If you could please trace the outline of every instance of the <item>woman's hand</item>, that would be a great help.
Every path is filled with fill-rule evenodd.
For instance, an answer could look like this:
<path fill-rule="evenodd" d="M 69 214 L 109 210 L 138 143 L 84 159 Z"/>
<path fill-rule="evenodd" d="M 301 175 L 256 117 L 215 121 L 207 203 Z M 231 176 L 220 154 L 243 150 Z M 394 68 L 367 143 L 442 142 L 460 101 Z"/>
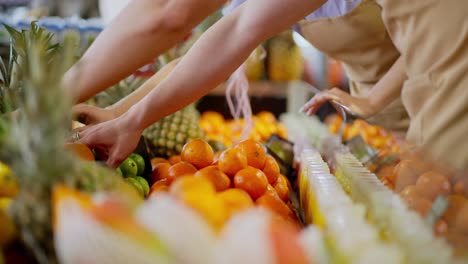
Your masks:
<path fill-rule="evenodd" d="M 72 112 L 76 116 L 78 121 L 86 125 L 93 125 L 105 122 L 113 119 L 117 117 L 113 110 L 109 109 L 104 109 L 92 106 L 85 104 L 78 104 L 73 107 Z"/>
<path fill-rule="evenodd" d="M 73 132 L 78 132 L 79 136 L 79 142 L 86 145 L 91 148 L 94 148 L 102 152 L 108 157 L 106 162 L 109 167 L 114 168 L 118 167 L 136 148 L 141 137 L 142 131 L 136 128 L 131 120 L 130 120 L 124 116 L 102 123 L 96 125 L 88 126 L 76 130 Z"/>
<path fill-rule="evenodd" d="M 334 101 L 346 106 L 352 110 L 356 114 L 363 118 L 367 118 L 372 116 L 376 114 L 379 110 L 379 108 L 375 106 L 369 98 L 363 97 L 354 97 L 347 93 L 337 88 L 332 88 L 334 89 L 327 90 L 317 94 L 304 105 L 300 110 L 308 115 L 312 115 L 318 111 L 323 104 L 330 101 Z"/>

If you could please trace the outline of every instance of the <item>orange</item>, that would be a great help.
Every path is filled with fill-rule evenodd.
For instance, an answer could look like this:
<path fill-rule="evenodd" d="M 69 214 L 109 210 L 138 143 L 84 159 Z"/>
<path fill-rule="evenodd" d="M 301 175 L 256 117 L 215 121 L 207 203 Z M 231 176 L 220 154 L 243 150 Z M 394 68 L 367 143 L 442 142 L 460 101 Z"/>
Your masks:
<path fill-rule="evenodd" d="M 95 158 L 93 153 L 86 145 L 79 143 L 66 143 L 64 148 L 70 151 L 77 156 L 83 160 L 88 161 L 95 161 Z"/>
<path fill-rule="evenodd" d="M 195 177 L 203 177 L 209 180 L 214 184 L 216 191 L 220 192 L 230 188 L 231 184 L 231 182 L 228 176 L 219 169 L 219 167 L 214 165 L 212 165 L 202 169 L 195 173 Z"/>
<path fill-rule="evenodd" d="M 149 196 L 158 194 L 159 193 L 164 192 L 168 192 L 169 190 L 168 180 L 167 179 L 163 179 L 154 183 L 151 187 L 149 192 Z"/>
<path fill-rule="evenodd" d="M 168 177 L 169 183 L 171 183 L 177 178 L 187 175 L 191 175 L 196 174 L 197 170 L 192 164 L 182 161 L 181 161 L 169 167 L 168 172 Z"/>
<path fill-rule="evenodd" d="M 265 174 L 270 184 L 274 184 L 277 180 L 280 173 L 280 169 L 279 166 L 276 161 L 272 156 L 268 155 L 267 155 L 264 166 L 263 171 Z"/>
<path fill-rule="evenodd" d="M 268 123 L 276 123 L 277 120 L 276 119 L 275 115 L 273 113 L 266 111 L 260 111 L 256 116 L 261 120 Z"/>
<path fill-rule="evenodd" d="M 169 190 L 171 194 L 176 197 L 184 199 L 185 198 L 192 198 L 196 199 L 196 196 L 207 195 L 215 195 L 215 188 L 213 184 L 207 179 L 199 177 L 193 176 L 188 176 L 175 179 L 175 180 L 171 185 Z M 192 195 L 195 197 L 190 197 Z"/>
<path fill-rule="evenodd" d="M 154 170 L 156 165 L 160 163 L 166 163 L 170 164 L 171 163 L 167 160 L 163 158 L 157 157 L 153 158 L 152 157 L 151 162 L 152 170 Z"/>
<path fill-rule="evenodd" d="M 282 175 L 280 175 L 277 180 L 275 184 L 273 185 L 278 195 L 283 201 L 287 202 L 289 199 L 289 192 L 288 181 L 286 177 Z"/>
<path fill-rule="evenodd" d="M 170 157 L 169 156 L 168 160 L 171 165 L 173 165 L 181 161 L 182 161 L 181 158 L 181 156 L 179 155 L 174 155 Z"/>
<path fill-rule="evenodd" d="M 229 148 L 222 152 L 218 160 L 218 165 L 221 170 L 222 171 L 229 176 L 232 177 L 239 171 L 247 167 L 247 159 L 245 155 L 240 148 L 231 147 L 233 148 Z"/>
<path fill-rule="evenodd" d="M 396 191 L 398 192 L 402 190 L 407 186 L 415 184 L 418 178 L 421 174 L 425 172 L 424 166 L 421 162 L 417 161 L 409 160 L 404 160 L 400 162 L 397 165 L 394 170 L 395 177 L 395 181 L 394 183 Z"/>
<path fill-rule="evenodd" d="M 277 220 L 277 218 L 273 218 L 269 224 L 268 233 L 268 241 L 270 241 L 272 249 L 271 252 L 275 252 L 274 253 L 275 264 L 288 264 L 292 263 L 297 264 L 305 264 L 309 263 L 307 255 L 305 250 L 302 246 L 299 236 L 300 232 L 296 226 L 285 221 Z"/>
<path fill-rule="evenodd" d="M 229 217 L 233 215 L 246 209 L 250 208 L 255 204 L 251 198 L 248 193 L 243 190 L 235 188 L 233 188 L 221 192 L 216 195 L 223 203 L 226 208 Z"/>
<path fill-rule="evenodd" d="M 163 162 L 161 163 L 155 164 L 155 166 L 152 172 L 149 177 L 150 181 L 150 184 L 152 184 L 160 180 L 169 178 L 169 168 L 172 166 L 168 163 Z"/>
<path fill-rule="evenodd" d="M 248 166 L 247 168 L 243 169 L 236 173 L 234 177 L 234 187 L 245 190 L 254 200 L 258 198 L 264 194 L 267 190 L 268 181 L 264 173 L 260 170 L 253 167 Z"/>
<path fill-rule="evenodd" d="M 181 160 L 190 163 L 199 169 L 203 168 L 212 164 L 214 156 L 214 152 L 211 146 L 205 141 L 201 139 L 193 139 L 184 145 L 181 152 Z"/>
<path fill-rule="evenodd" d="M 246 156 L 248 165 L 258 169 L 263 169 L 264 167 L 265 162 L 266 158 L 266 154 L 264 146 L 260 143 L 256 141 L 251 139 L 247 139 L 239 143 L 236 147 L 242 149 Z"/>
<path fill-rule="evenodd" d="M 287 206 L 285 202 L 282 201 L 278 195 L 272 192 L 266 192 L 255 201 L 256 205 L 267 209 L 277 214 L 286 220 L 294 218 L 294 214 L 291 209 Z"/>
<path fill-rule="evenodd" d="M 448 207 L 444 213 L 442 217 L 447 223 L 451 228 L 456 222 L 459 215 L 459 212 L 464 208 L 462 207 L 468 206 L 468 200 L 463 197 L 463 196 L 457 194 L 448 196 Z"/>
<path fill-rule="evenodd" d="M 429 171 L 420 176 L 417 181 L 416 185 L 421 195 L 428 199 L 432 201 L 438 196 L 441 195 L 445 196 L 449 194 L 451 190 L 451 186 L 449 180 L 445 176 L 438 173 L 434 171 Z"/>
<path fill-rule="evenodd" d="M 215 187 L 210 181 L 201 177 L 187 176 L 176 179 L 169 189 L 170 194 L 179 199 L 197 212 L 213 226 L 218 229 L 222 226 L 227 218 L 227 213 L 223 203 L 215 194 Z"/>

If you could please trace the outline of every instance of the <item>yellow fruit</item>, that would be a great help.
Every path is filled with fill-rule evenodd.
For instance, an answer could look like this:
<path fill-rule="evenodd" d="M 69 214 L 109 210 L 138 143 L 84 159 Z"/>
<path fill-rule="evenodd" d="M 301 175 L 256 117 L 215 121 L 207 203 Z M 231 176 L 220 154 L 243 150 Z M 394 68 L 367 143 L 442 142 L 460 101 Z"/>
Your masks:
<path fill-rule="evenodd" d="M 223 202 L 229 216 L 231 216 L 246 209 L 250 208 L 255 204 L 251 198 L 248 193 L 241 189 L 233 188 L 219 193 L 218 192 L 217 197 Z"/>
<path fill-rule="evenodd" d="M 200 214 L 216 229 L 218 229 L 222 227 L 227 218 L 227 212 L 222 201 L 217 197 L 215 195 L 215 187 L 208 179 L 201 177 L 188 176 L 177 179 L 172 185 L 169 190 L 170 194 L 171 194 L 178 198 L 187 205 L 192 208 Z"/>
<path fill-rule="evenodd" d="M 15 179 L 13 178 L 11 170 L 8 166 L 2 163 L 0 163 L 0 197 L 14 197 L 19 191 L 19 187 Z"/>

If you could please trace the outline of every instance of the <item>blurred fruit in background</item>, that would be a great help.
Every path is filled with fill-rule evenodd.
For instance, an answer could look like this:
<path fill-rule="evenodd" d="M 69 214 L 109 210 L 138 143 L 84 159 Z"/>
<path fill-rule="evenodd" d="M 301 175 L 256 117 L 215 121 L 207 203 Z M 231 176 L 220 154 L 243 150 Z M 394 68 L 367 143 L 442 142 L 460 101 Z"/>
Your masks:
<path fill-rule="evenodd" d="M 207 111 L 202 114 L 199 120 L 199 124 L 208 139 L 214 141 L 222 143 L 225 146 L 230 146 L 240 138 L 245 121 L 241 119 L 237 122 L 234 120 L 226 120 L 220 113 L 212 111 Z M 271 112 L 262 111 L 253 116 L 253 124 L 254 126 L 249 136 L 249 138 L 257 141 L 264 142 L 269 139 L 272 135 L 276 134 L 283 138 L 287 138 L 286 128 L 281 124 Z"/>
<path fill-rule="evenodd" d="M 304 68 L 304 61 L 300 49 L 295 42 L 293 38 L 292 30 L 288 30 L 270 39 L 267 43 L 267 71 L 269 80 L 278 82 L 291 81 L 301 79 Z"/>

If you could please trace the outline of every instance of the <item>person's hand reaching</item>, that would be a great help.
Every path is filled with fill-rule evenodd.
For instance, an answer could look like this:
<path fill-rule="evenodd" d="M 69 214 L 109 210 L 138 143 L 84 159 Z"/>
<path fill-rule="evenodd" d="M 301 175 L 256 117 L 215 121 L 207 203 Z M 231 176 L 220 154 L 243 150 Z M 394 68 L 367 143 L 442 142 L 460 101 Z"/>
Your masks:
<path fill-rule="evenodd" d="M 85 104 L 80 104 L 73 106 L 72 110 L 73 114 L 79 122 L 87 125 L 93 125 L 105 122 L 116 118 L 116 116 L 112 110 L 108 109 L 104 109 Z"/>
<path fill-rule="evenodd" d="M 136 148 L 140 139 L 142 131 L 137 129 L 123 117 L 119 117 L 119 118 L 95 125 L 85 126 L 74 131 L 74 133 L 78 133 L 78 137 L 79 142 L 88 146 L 88 147 L 96 149 L 107 156 L 107 160 L 106 162 L 109 167 L 114 168 L 118 167 Z"/>
<path fill-rule="evenodd" d="M 325 102 L 334 101 L 346 106 L 352 110 L 355 113 L 361 117 L 366 118 L 370 117 L 374 115 L 378 112 L 378 108 L 374 106 L 369 98 L 359 97 L 355 97 L 337 88 L 332 88 L 334 89 L 326 90 L 317 94 L 304 105 L 300 110 L 308 115 L 312 115 L 316 113 Z"/>

